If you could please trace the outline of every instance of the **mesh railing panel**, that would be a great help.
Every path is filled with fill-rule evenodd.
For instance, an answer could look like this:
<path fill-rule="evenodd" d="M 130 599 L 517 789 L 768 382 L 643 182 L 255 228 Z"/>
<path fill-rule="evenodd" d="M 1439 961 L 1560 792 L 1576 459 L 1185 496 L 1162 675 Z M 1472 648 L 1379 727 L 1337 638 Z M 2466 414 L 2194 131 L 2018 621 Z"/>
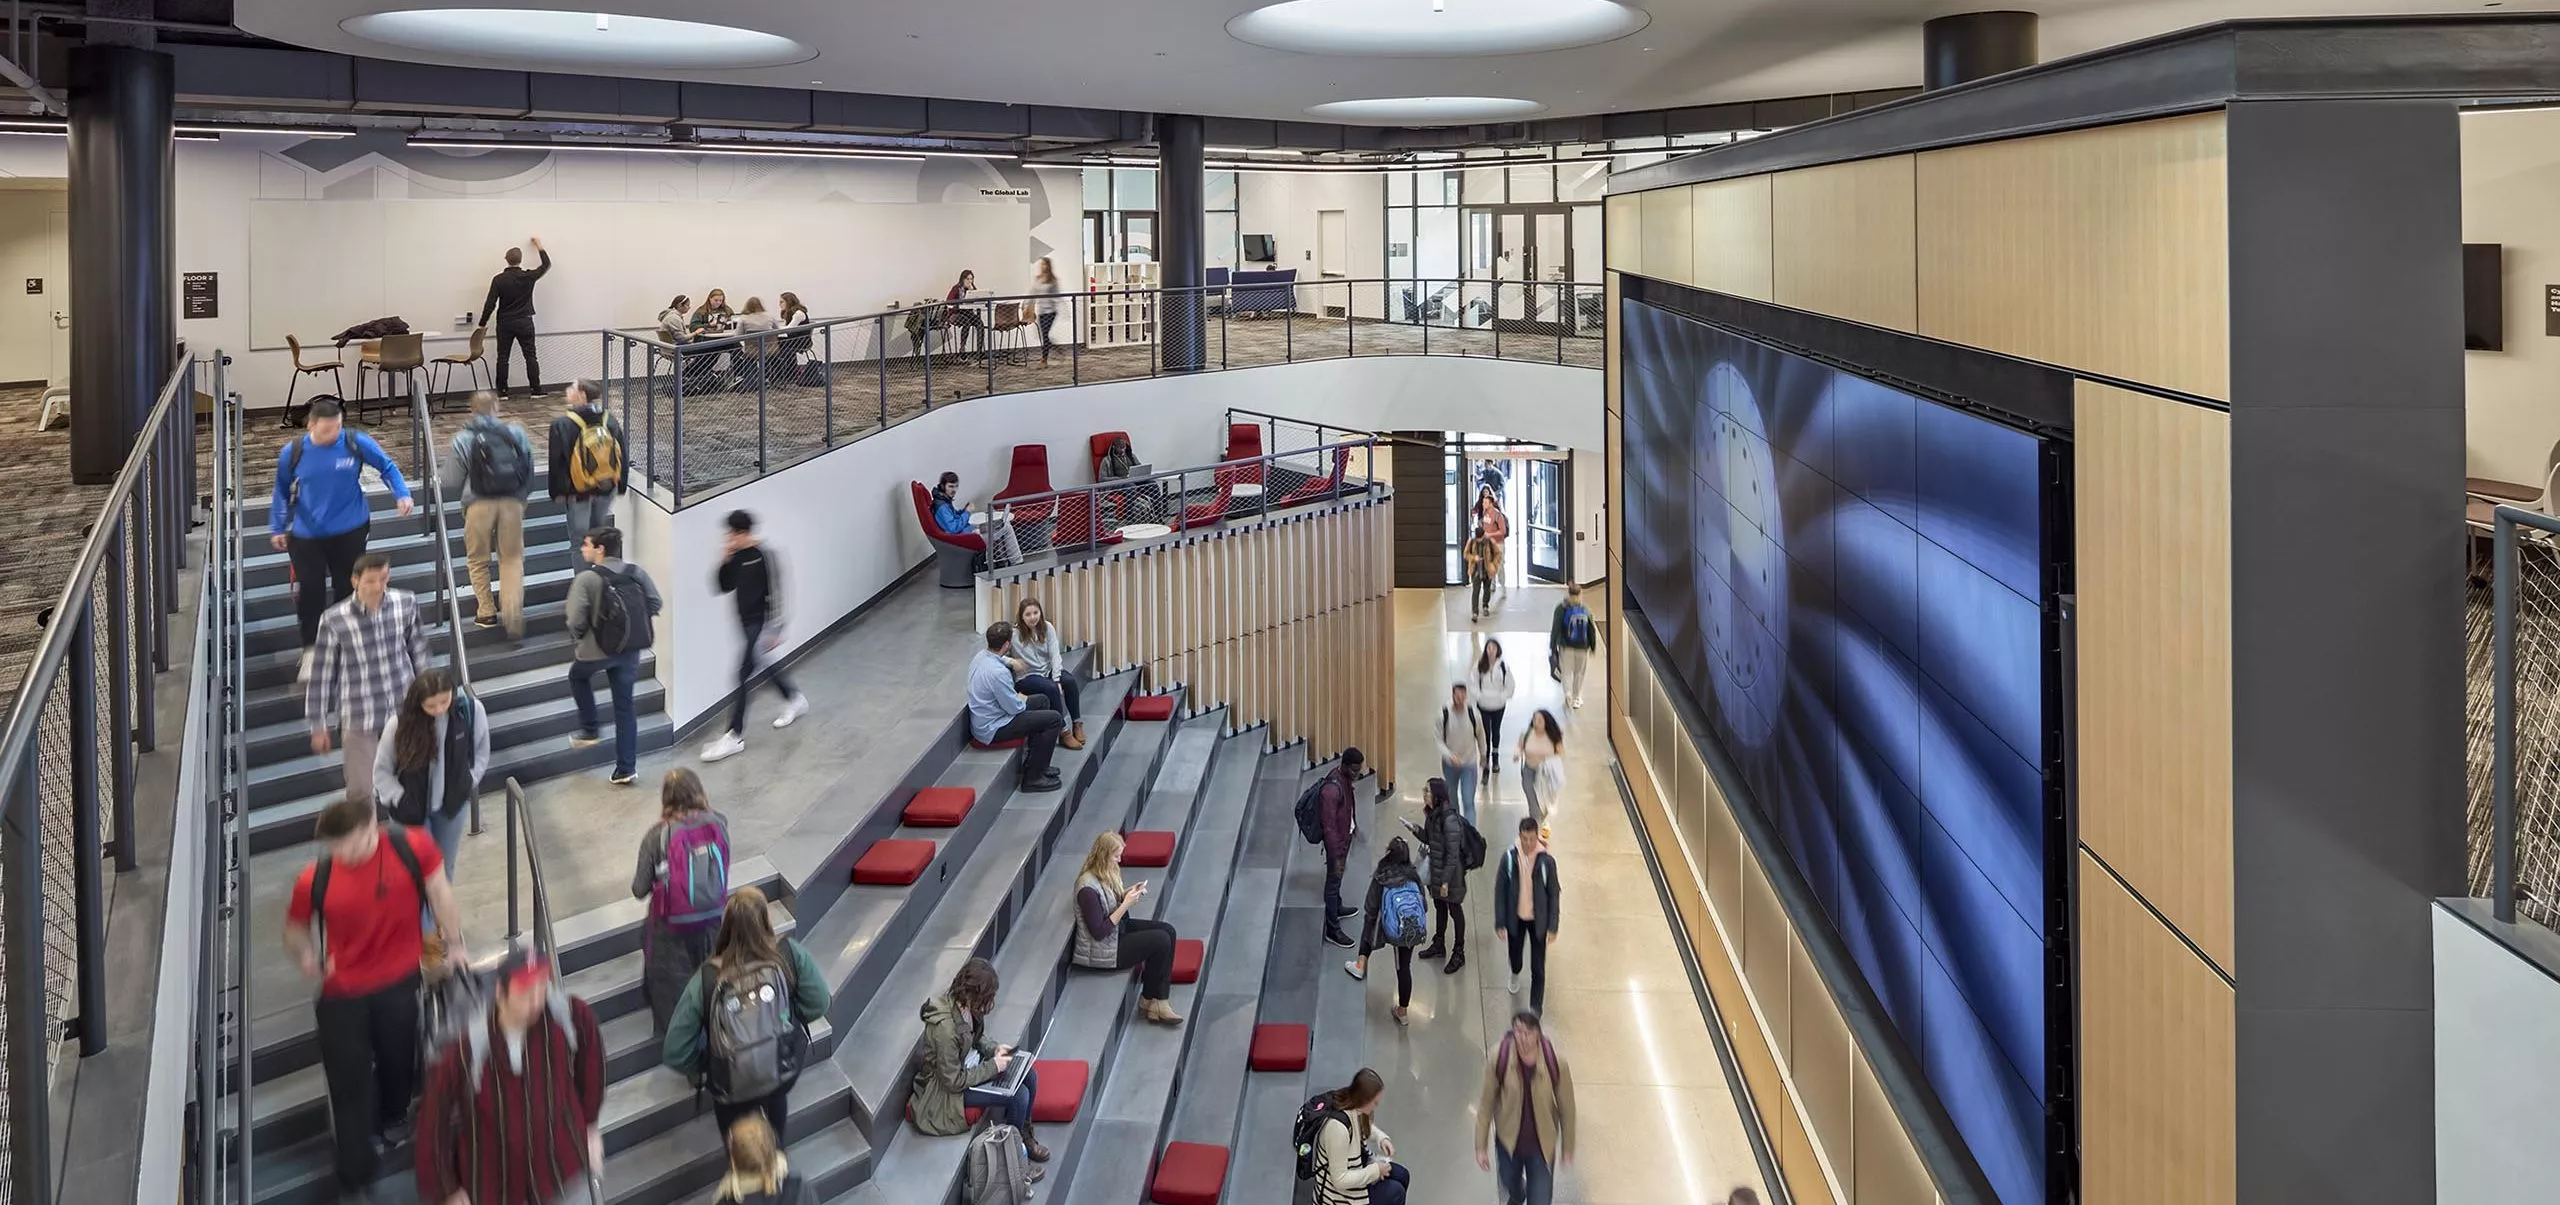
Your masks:
<path fill-rule="evenodd" d="M 2517 912 L 2549 927 L 2560 928 L 2560 561 L 2549 544 L 2520 531 L 2517 546 L 2515 741 L 2517 831 Z M 2493 675 L 2493 587 L 2484 573 L 2471 582 L 2466 609 L 2467 852 L 2471 895 L 2485 897 L 2489 894 L 2492 853 Z"/>

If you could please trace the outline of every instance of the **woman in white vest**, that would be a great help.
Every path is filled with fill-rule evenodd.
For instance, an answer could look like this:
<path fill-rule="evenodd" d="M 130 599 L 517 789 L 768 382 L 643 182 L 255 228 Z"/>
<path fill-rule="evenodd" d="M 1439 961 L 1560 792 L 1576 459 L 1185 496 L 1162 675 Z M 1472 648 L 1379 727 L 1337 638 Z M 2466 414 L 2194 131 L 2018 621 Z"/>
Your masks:
<path fill-rule="evenodd" d="M 1072 960 L 1076 966 L 1111 971 L 1142 967 L 1139 1017 L 1164 1025 L 1179 1025 L 1185 1018 L 1171 1008 L 1168 997 L 1177 933 L 1171 924 L 1127 915 L 1148 890 L 1146 881 L 1123 886 L 1120 861 L 1125 842 L 1116 830 L 1098 834 L 1076 880 L 1077 918 L 1074 926 Z"/>

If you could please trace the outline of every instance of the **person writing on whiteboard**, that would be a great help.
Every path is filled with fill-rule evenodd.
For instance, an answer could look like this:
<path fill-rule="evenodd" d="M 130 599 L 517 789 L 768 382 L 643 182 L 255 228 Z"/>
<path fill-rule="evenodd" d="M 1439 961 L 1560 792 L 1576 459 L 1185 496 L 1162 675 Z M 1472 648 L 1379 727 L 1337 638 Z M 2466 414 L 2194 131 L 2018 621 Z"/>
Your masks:
<path fill-rule="evenodd" d="M 551 267 L 550 258 L 538 238 L 527 239 L 539 259 L 538 267 L 528 270 L 522 267 L 523 249 L 512 247 L 505 252 L 506 267 L 492 278 L 478 325 L 486 328 L 495 314 L 498 343 L 495 377 L 496 392 L 502 397 L 507 395 L 511 348 L 522 351 L 532 397 L 545 396 L 536 347 L 534 292 L 536 283 Z"/>

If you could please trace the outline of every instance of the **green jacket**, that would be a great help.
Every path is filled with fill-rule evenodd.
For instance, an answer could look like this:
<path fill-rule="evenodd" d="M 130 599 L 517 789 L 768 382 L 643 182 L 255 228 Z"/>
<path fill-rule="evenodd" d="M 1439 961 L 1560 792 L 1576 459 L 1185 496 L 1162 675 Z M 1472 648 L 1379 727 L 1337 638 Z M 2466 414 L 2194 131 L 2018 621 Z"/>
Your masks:
<path fill-rule="evenodd" d="M 913 1121 L 919 1133 L 938 1136 L 956 1135 L 968 1131 L 962 1092 L 997 1078 L 996 1043 L 978 1029 L 975 1020 L 945 994 L 928 999 L 921 1008 L 923 1026 L 922 1061 L 914 1078 L 911 1100 Z M 979 1056 L 975 1065 L 967 1065 L 972 1050 Z"/>
<path fill-rule="evenodd" d="M 708 1043 L 704 1031 L 704 976 L 698 972 L 690 978 L 672 1016 L 662 1050 L 664 1064 L 692 1078 L 700 1077 Z M 812 1024 L 826 1013 L 831 996 L 823 972 L 804 946 L 787 936 L 781 942 L 789 962 L 787 972 L 793 987 L 793 1018 L 804 1026 Z"/>

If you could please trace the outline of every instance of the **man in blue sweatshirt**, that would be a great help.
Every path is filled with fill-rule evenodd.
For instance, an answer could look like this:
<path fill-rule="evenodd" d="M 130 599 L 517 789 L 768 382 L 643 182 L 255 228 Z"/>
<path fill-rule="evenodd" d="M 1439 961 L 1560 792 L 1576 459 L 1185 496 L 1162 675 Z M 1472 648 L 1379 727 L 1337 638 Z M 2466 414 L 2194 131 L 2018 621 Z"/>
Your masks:
<path fill-rule="evenodd" d="M 397 465 L 369 435 L 344 432 L 341 408 L 334 400 L 322 399 L 310 404 L 305 435 L 279 450 L 270 516 L 271 546 L 289 553 L 296 582 L 298 619 L 303 647 L 300 677 L 309 676 L 311 651 L 323 612 L 352 593 L 355 561 L 366 552 L 371 506 L 363 491 L 363 468 L 371 466 L 396 498 L 398 513 L 408 515 L 413 508 L 410 492 Z"/>

